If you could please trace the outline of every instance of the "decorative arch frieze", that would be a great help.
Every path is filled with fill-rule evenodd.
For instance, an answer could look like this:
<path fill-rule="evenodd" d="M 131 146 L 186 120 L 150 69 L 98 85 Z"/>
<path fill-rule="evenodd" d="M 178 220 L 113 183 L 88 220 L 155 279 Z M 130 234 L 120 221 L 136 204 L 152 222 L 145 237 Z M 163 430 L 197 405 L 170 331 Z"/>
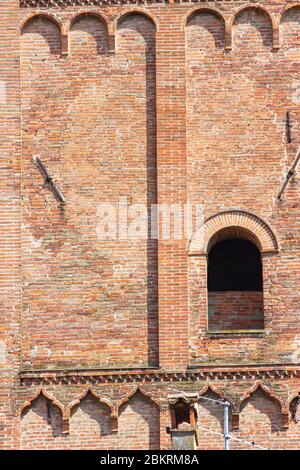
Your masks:
<path fill-rule="evenodd" d="M 117 411 L 114 403 L 110 400 L 100 395 L 90 386 L 85 390 L 77 397 L 74 399 L 67 405 L 65 413 L 65 419 L 69 422 L 73 408 L 81 403 L 80 402 L 90 394 L 100 402 L 108 407 L 111 420 L 111 431 L 116 432 L 118 427 L 117 418 Z"/>
<path fill-rule="evenodd" d="M 218 17 L 223 23 L 225 26 L 225 18 L 222 13 L 217 7 L 213 6 L 208 7 L 200 6 L 195 6 L 186 12 L 186 13 L 183 17 L 182 21 L 181 26 L 182 31 L 184 31 L 187 25 L 189 20 L 195 15 L 199 13 L 210 13 Z"/>
<path fill-rule="evenodd" d="M 64 31 L 64 25 L 62 21 L 55 14 L 42 11 L 43 12 L 37 11 L 38 12 L 33 12 L 28 15 L 21 21 L 20 26 L 20 32 L 21 36 L 25 31 L 25 28 L 37 19 L 42 19 L 46 20 L 55 25 L 58 31 L 60 41 L 61 51 L 60 50 L 61 55 L 66 55 L 68 47 L 68 38 Z"/>
<path fill-rule="evenodd" d="M 231 32 L 233 26 L 240 15 L 245 11 L 249 10 L 258 11 L 267 17 L 270 23 L 271 28 L 272 32 L 272 46 L 273 50 L 279 49 L 279 22 L 277 16 L 269 11 L 267 8 L 260 4 L 258 5 L 251 3 L 249 3 L 238 8 L 231 17 L 229 27 Z"/>
<path fill-rule="evenodd" d="M 118 414 L 122 406 L 128 403 L 132 397 L 139 393 L 147 400 L 151 402 L 158 407 L 159 410 L 161 410 L 161 403 L 150 393 L 145 391 L 141 386 L 136 386 L 138 387 L 135 387 L 127 394 L 117 402 L 116 407 Z"/>
<path fill-rule="evenodd" d="M 69 421 L 66 415 L 66 411 L 63 405 L 51 394 L 44 389 L 44 387 L 40 387 L 34 395 L 23 403 L 19 408 L 18 411 L 18 415 L 21 419 L 22 415 L 22 414 L 25 410 L 26 409 L 31 407 L 33 401 L 37 399 L 40 396 L 42 396 L 51 402 L 52 405 L 57 407 L 60 410 L 62 418 L 62 434 L 66 435 L 69 434 Z"/>
<path fill-rule="evenodd" d="M 44 387 L 40 387 L 34 394 L 34 395 L 29 398 L 24 402 L 21 405 L 18 409 L 17 415 L 21 418 L 22 414 L 25 410 L 26 409 L 31 407 L 33 401 L 37 399 L 40 396 L 42 396 L 51 402 L 53 406 L 54 406 L 58 407 L 61 412 L 62 416 L 64 416 L 65 412 L 64 406 L 56 399 L 53 395 L 46 391 Z"/>
<path fill-rule="evenodd" d="M 43 18 L 53 22 L 56 25 L 62 35 L 63 29 L 63 24 L 61 20 L 54 14 L 52 13 L 44 12 L 36 11 L 38 12 L 33 12 L 24 17 L 20 24 L 20 30 L 21 34 L 22 34 L 26 26 L 32 21 L 39 18 Z"/>
<path fill-rule="evenodd" d="M 159 29 L 159 24 L 157 19 L 154 14 L 150 11 L 141 7 L 133 7 L 131 8 L 127 8 L 126 10 L 122 9 L 122 13 L 115 19 L 114 27 L 115 31 L 117 30 L 119 26 L 128 16 L 136 14 L 139 15 L 143 16 L 154 24 L 156 31 L 160 30 Z"/>
<path fill-rule="evenodd" d="M 289 407 L 287 403 L 283 399 L 264 384 L 260 381 L 258 381 L 245 393 L 241 396 L 239 404 L 239 408 L 238 412 L 240 413 L 242 410 L 242 408 L 251 397 L 254 393 L 260 390 L 279 406 L 280 410 L 281 410 L 282 422 L 281 424 L 283 429 L 287 429 L 289 425 Z"/>
<path fill-rule="evenodd" d="M 208 383 L 204 385 L 204 386 L 199 392 L 198 396 L 203 396 L 211 392 L 213 394 L 217 396 L 220 400 L 220 401 L 224 401 L 229 403 L 233 406 L 232 400 L 223 392 L 215 387 L 213 384 L 209 383 Z"/>

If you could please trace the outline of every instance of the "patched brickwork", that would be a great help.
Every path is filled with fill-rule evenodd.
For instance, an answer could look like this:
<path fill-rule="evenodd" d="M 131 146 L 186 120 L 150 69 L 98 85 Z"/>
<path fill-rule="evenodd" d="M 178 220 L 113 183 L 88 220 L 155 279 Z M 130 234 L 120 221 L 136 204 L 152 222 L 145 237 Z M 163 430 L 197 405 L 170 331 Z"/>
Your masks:
<path fill-rule="evenodd" d="M 108 37 L 106 28 L 98 18 L 91 15 L 80 16 L 71 24 L 69 38 L 69 57 L 63 61 L 59 55 L 59 36 L 56 25 L 48 18 L 34 19 L 24 28 L 21 40 L 21 64 L 24 142 L 23 151 L 24 191 L 23 220 L 26 228 L 23 233 L 24 261 L 24 303 L 26 311 L 24 330 L 27 340 L 24 344 L 25 361 L 45 364 L 49 361 L 71 363 L 78 361 L 87 365 L 95 364 L 104 366 L 145 365 L 157 362 L 157 257 L 155 241 L 123 240 L 97 240 L 98 207 L 101 203 L 116 204 L 121 196 L 129 198 L 132 203 L 149 204 L 156 202 L 155 109 L 155 28 L 152 22 L 142 15 L 132 14 L 119 23 L 117 30 L 117 53 L 111 56 L 107 55 Z M 59 209 L 53 196 L 43 187 L 43 183 L 32 162 L 32 156 L 38 153 L 56 179 L 67 201 L 64 210 Z M 49 204 L 52 211 L 46 217 L 45 210 Z"/>
<path fill-rule="evenodd" d="M 231 436 L 272 448 L 300 448 L 299 406 L 300 376 L 299 176 L 296 170 L 279 202 L 277 195 L 299 147 L 300 123 L 299 65 L 300 7 L 285 2 L 250 4 L 243 2 L 160 2 L 98 2 L 61 0 L 55 4 L 47 0 L 2 1 L 0 9 L 0 121 L 1 125 L 0 234 L 1 313 L 0 358 L 1 366 L 0 447 L 19 449 L 170 449 L 172 436 L 165 429 L 172 426 L 171 402 L 178 393 L 193 408 L 198 401 L 199 409 L 197 436 L 199 449 L 223 449 L 223 436 L 202 431 L 201 427 L 223 434 L 223 404 L 212 400 L 230 400 Z M 120 200 L 124 204 L 175 204 L 196 203 L 202 205 L 204 218 L 189 239 L 166 238 L 152 239 L 149 221 L 144 226 L 146 236 L 139 240 L 136 221 L 130 213 L 130 237 L 116 227 L 115 240 L 100 232 L 101 203 L 116 205 Z M 260 253 L 263 277 L 263 292 L 208 292 L 207 276 L 209 252 L 219 241 L 238 238 L 252 242 Z M 34 160 L 38 156 L 53 179 L 45 181 Z M 52 182 L 60 189 L 64 203 L 60 203 L 51 190 Z M 231 440 L 232 449 L 248 448 L 244 442 Z M 116 212 L 116 222 L 125 221 L 124 212 Z M 211 400 L 197 400 L 197 393 Z"/>
<path fill-rule="evenodd" d="M 227 292 L 208 292 L 208 328 L 211 330 L 229 330 L 234 329 L 238 330 L 249 329 L 262 329 L 264 325 L 263 320 L 263 292 L 258 292 L 225 291 Z"/>

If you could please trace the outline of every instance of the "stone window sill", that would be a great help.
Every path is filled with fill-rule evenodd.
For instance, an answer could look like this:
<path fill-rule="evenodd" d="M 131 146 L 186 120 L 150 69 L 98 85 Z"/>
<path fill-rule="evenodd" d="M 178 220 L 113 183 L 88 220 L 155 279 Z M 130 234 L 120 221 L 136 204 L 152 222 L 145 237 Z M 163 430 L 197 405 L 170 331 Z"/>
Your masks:
<path fill-rule="evenodd" d="M 207 330 L 205 335 L 209 337 L 243 337 L 247 336 L 262 337 L 267 335 L 267 331 L 264 329 L 243 329 L 239 330 Z"/>

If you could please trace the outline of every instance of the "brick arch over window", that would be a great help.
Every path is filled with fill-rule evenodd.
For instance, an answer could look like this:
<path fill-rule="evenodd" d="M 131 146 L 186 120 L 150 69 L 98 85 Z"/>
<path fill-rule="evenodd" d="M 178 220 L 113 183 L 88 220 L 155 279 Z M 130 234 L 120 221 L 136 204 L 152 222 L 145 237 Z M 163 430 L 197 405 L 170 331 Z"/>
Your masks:
<path fill-rule="evenodd" d="M 212 245 L 220 240 L 218 236 L 229 238 L 229 236 L 238 235 L 238 238 L 245 238 L 253 242 L 262 253 L 277 253 L 279 248 L 277 239 L 273 231 L 265 221 L 251 213 L 240 210 L 228 210 L 209 217 L 193 236 L 190 241 L 189 246 L 189 255 L 203 254 L 207 254 Z"/>

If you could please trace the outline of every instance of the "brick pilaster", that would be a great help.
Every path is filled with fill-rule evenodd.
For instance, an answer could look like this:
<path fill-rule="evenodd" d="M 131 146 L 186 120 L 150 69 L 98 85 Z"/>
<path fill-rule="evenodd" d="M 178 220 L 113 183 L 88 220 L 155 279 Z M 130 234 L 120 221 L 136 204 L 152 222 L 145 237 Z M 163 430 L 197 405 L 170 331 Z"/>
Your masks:
<path fill-rule="evenodd" d="M 185 79 L 185 38 L 184 33 L 181 29 L 182 15 L 177 15 L 172 4 L 164 14 L 164 19 L 157 34 L 157 155 L 158 195 L 158 204 L 164 204 L 180 203 L 183 207 L 186 201 L 187 192 L 186 185 L 186 102 Z M 187 292 L 188 288 L 187 275 L 187 263 L 186 244 L 185 240 L 164 240 L 160 239 L 158 244 L 159 278 L 159 315 L 160 365 L 164 368 L 185 367 L 188 362 L 188 311 Z"/>

